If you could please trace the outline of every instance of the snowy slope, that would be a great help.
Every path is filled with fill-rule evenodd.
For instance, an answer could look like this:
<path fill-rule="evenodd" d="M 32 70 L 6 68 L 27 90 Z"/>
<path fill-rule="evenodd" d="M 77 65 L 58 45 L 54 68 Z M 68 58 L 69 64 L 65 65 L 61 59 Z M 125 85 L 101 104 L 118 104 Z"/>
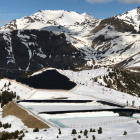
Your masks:
<path fill-rule="evenodd" d="M 25 129 L 27 129 L 27 127 L 23 125 L 25 124 L 18 118 L 14 116 L 8 115 L 10 116 L 8 116 L 4 118 L 1 118 L 0 116 L 0 121 L 4 124 L 8 122 L 9 124 L 13 124 L 11 126 L 11 128 L 7 128 L 6 131 L 9 132 L 13 132 L 17 130 L 20 130 L 18 131 Z M 2 126 L 0 129 L 0 132 L 5 131 L 5 130 Z"/>
<path fill-rule="evenodd" d="M 93 27 L 94 23 L 98 20 L 93 17 L 85 13 L 81 14 L 75 12 L 60 10 L 55 11 L 51 10 L 41 10 L 43 11 L 38 11 L 38 12 L 28 17 L 23 17 L 23 18 L 11 21 L 10 23 L 2 27 L 1 30 L 5 30 L 26 29 L 43 29 L 43 28 L 47 30 L 52 30 L 56 31 L 56 29 L 60 32 L 72 32 L 73 30 L 75 33 L 77 29 L 77 32 L 80 32 L 80 30 L 85 28 L 85 26 L 87 29 L 92 25 Z M 88 27 L 86 27 L 87 26 L 88 24 Z"/>
<path fill-rule="evenodd" d="M 56 110 L 74 109 L 105 108 L 109 108 L 109 106 L 99 104 L 95 101 L 101 99 L 113 102 L 120 102 L 126 104 L 127 99 L 131 103 L 134 99 L 137 107 L 140 105 L 140 99 L 121 92 L 112 90 L 113 89 L 106 88 L 93 82 L 92 78 L 103 75 L 107 72 L 107 69 L 101 68 L 99 69 L 95 69 L 77 72 L 74 72 L 70 70 L 64 70 L 56 69 L 61 73 L 67 76 L 72 80 L 76 81 L 80 85 L 70 91 L 66 92 L 62 91 L 51 91 L 47 90 L 46 91 L 37 90 L 30 88 L 25 85 L 22 85 L 11 80 L 5 79 L 0 80 L 0 89 L 5 90 L 7 88 L 3 88 L 5 83 L 8 85 L 9 81 L 12 83 L 9 87 L 10 91 L 12 90 L 18 94 L 22 99 L 32 99 L 36 98 L 46 99 L 46 94 L 48 98 L 63 97 L 70 96 L 69 99 L 77 99 L 78 96 L 80 100 L 81 99 L 93 99 L 94 101 L 90 103 L 80 104 L 70 104 L 62 103 L 58 104 L 58 103 L 53 104 L 49 103 L 46 104 L 42 103 L 38 105 L 38 103 L 20 103 L 20 104 L 34 113 L 45 120 L 53 121 L 61 126 L 62 125 L 70 128 L 61 128 L 62 134 L 58 135 L 58 128 L 51 128 L 46 131 L 42 130 L 36 133 L 31 129 L 27 128 L 18 118 L 11 116 L 6 117 L 8 118 L 0 118 L 3 123 L 7 122 L 12 124 L 12 129 L 6 129 L 6 131 L 12 132 L 17 129 L 22 130 L 22 128 L 29 131 L 25 135 L 24 140 L 29 140 L 36 139 L 37 137 L 43 140 L 49 139 L 50 140 L 58 139 L 57 134 L 61 140 L 66 139 L 70 140 L 79 136 L 77 135 L 81 135 L 83 140 L 86 137 L 79 133 L 75 135 L 71 135 L 72 128 L 78 131 L 88 129 L 92 128 L 96 129 L 96 132 L 88 132 L 88 139 L 92 139 L 92 135 L 95 135 L 97 140 L 109 139 L 118 140 L 118 139 L 123 140 L 127 139 L 132 140 L 139 140 L 139 124 L 136 123 L 136 117 L 140 116 L 136 114 L 133 118 L 123 117 L 119 117 L 118 115 L 111 112 L 87 113 L 74 113 L 68 114 L 52 115 L 38 114 L 37 111 Z M 103 134 L 98 135 L 97 131 L 100 125 L 103 129 Z M 125 137 L 123 134 L 125 130 L 128 133 Z M 36 75 L 42 71 L 32 74 Z M 2 127 L 0 130 L 4 131 Z M 103 92 L 103 87 L 104 89 L 104 95 Z M 46 135 L 47 132 L 47 137 Z"/>
<path fill-rule="evenodd" d="M 132 24 L 138 32 L 139 30 L 140 20 L 139 22 L 140 18 L 140 7 L 138 7 L 134 9 L 125 13 L 121 14 L 115 17 L 118 18 L 129 24 Z"/>
<path fill-rule="evenodd" d="M 11 21 L 10 23 L 4 26 L 0 29 L 2 31 L 17 30 L 30 29 L 28 30 L 34 29 L 45 30 L 49 31 L 53 31 L 53 33 L 59 35 L 57 34 L 65 33 L 65 34 L 67 41 L 77 48 L 81 53 L 85 53 L 85 60 L 92 60 L 94 59 L 91 55 L 93 54 L 91 53 L 94 50 L 87 45 L 91 45 L 87 42 L 83 41 L 83 40 L 81 37 L 86 35 L 90 33 L 91 29 L 92 29 L 97 26 L 100 20 L 95 19 L 93 16 L 89 15 L 86 13 L 80 14 L 76 12 L 67 11 L 61 10 L 56 11 L 48 10 L 42 10 L 44 11 L 39 11 L 36 13 L 28 17 L 23 17 L 23 18 Z M 27 43 L 23 43 L 27 46 Z M 22 36 L 17 36 L 20 37 Z M 27 69 L 29 68 L 28 66 Z"/>
<path fill-rule="evenodd" d="M 14 78 L 28 71 L 33 71 L 46 67 L 66 68 L 70 67 L 76 69 L 74 68 L 86 69 L 92 66 L 87 63 L 89 61 L 94 61 L 92 56 L 90 50 L 86 51 L 88 47 L 84 48 L 85 45 L 80 42 L 66 34 L 62 33 L 58 33 L 45 30 L 46 31 L 40 30 L 42 31 L 36 30 L 14 30 L 12 31 L 8 31 L 0 32 L 0 71 L 1 75 L 8 76 L 10 77 L 14 76 Z M 73 44 L 77 43 L 75 46 Z M 80 48 L 83 47 L 83 49 Z M 6 69 L 7 71 L 4 70 Z"/>
<path fill-rule="evenodd" d="M 107 73 L 107 69 L 101 68 L 99 69 L 86 70 L 78 72 L 74 72 L 70 70 L 62 70 L 58 69 L 58 72 L 67 76 L 73 81 L 77 83 L 80 86 L 77 86 L 73 89 L 69 91 L 54 90 L 48 90 L 34 89 L 27 86 L 29 85 L 25 85 L 15 82 L 17 81 L 5 79 L 1 79 L 0 84 L 0 89 L 2 89 L 2 91 L 1 92 L 8 88 L 8 87 L 4 88 L 4 84 L 8 85 L 9 82 L 11 82 L 11 85 L 9 86 L 9 91 L 13 91 L 14 92 L 22 98 L 20 99 L 49 99 L 63 97 L 68 97 L 69 100 L 85 99 L 87 100 L 91 99 L 96 100 L 100 100 L 100 99 L 113 102 L 125 104 L 126 106 L 127 99 L 131 105 L 133 100 L 135 100 L 135 104 L 136 106 L 140 106 L 139 98 L 136 97 L 122 92 L 107 88 L 98 84 L 93 81 L 93 78 L 98 77 Z M 104 90 L 104 95 L 103 93 Z"/>
<path fill-rule="evenodd" d="M 71 71 L 67 70 L 68 71 L 62 71 L 64 74 L 68 76 L 73 80 L 80 84 L 81 84 L 81 86 L 73 91 L 71 92 L 73 93 L 87 96 L 96 98 L 96 100 L 100 99 L 113 102 L 125 104 L 125 106 L 127 101 L 131 104 L 133 100 L 135 101 L 135 105 L 138 107 L 140 104 L 140 99 L 129 94 L 113 90 L 114 89 L 107 88 L 98 84 L 93 81 L 93 78 L 98 77 L 107 73 L 107 69 L 101 68 L 96 70 L 91 70 L 76 72 Z"/>
<path fill-rule="evenodd" d="M 121 62 L 139 53 L 140 49 L 140 39 L 139 41 L 140 35 L 138 34 L 133 34 L 129 32 L 124 32 L 126 33 L 119 32 L 114 29 L 115 28 L 108 25 L 106 27 L 99 31 L 95 34 L 90 36 L 91 37 L 86 37 L 88 38 L 86 39 L 90 41 L 90 39 L 93 40 L 92 43 L 92 45 L 94 49 L 95 60 L 97 64 L 104 65 L 113 65 Z M 125 67 L 131 66 L 131 65 L 132 64 L 128 65 Z M 137 61 L 135 58 L 134 59 L 134 61 Z"/>
<path fill-rule="evenodd" d="M 6 90 L 10 91 L 9 92 L 11 91 L 16 92 L 16 95 L 21 97 L 19 98 L 21 99 L 28 99 L 35 91 L 35 90 L 31 88 L 26 85 L 21 85 L 23 84 L 18 83 L 14 80 L 6 79 L 1 79 L 0 82 L 0 86 L 1 92 Z M 9 90 L 8 90 L 8 86 L 5 88 L 4 86 L 5 84 L 8 85 L 10 81 L 11 85 L 9 86 Z"/>
<path fill-rule="evenodd" d="M 12 80 L 4 79 L 3 78 L 0 82 L 0 89 L 1 89 L 5 90 L 4 86 L 5 82 L 7 86 L 10 80 L 11 84 L 9 88 L 10 90 L 8 91 L 12 91 L 17 93 L 21 98 L 22 99 L 48 99 L 64 97 L 68 97 L 69 100 L 76 100 L 83 99 L 90 100 L 88 99 L 98 100 L 102 99 L 103 100 L 114 102 L 127 105 L 126 104 L 127 101 L 131 104 L 133 100 L 135 100 L 135 104 L 137 107 L 140 106 L 139 98 L 136 97 L 123 92 L 112 90 L 114 89 L 107 88 L 96 83 L 92 80 L 96 77 L 98 77 L 107 73 L 107 69 L 102 68 L 98 69 L 86 70 L 78 72 L 74 72 L 70 70 L 62 70 L 58 69 L 58 73 L 59 72 L 69 77 L 72 81 L 76 82 L 79 86 L 78 86 L 73 89 L 69 91 L 53 90 L 48 90 L 34 89 L 27 86 L 29 85 L 23 85 Z"/>
<path fill-rule="evenodd" d="M 69 62 L 73 62 L 71 67 L 77 67 L 77 69 L 81 69 L 85 67 L 84 69 L 90 68 L 95 65 L 102 65 L 100 66 L 109 65 L 115 65 L 124 62 L 122 67 L 128 68 L 131 67 L 140 66 L 139 61 L 137 55 L 135 58 L 134 56 L 138 54 L 140 49 L 140 35 L 138 34 L 139 28 L 139 12 L 140 7 L 134 9 L 123 14 L 106 19 L 96 19 L 87 13 L 79 14 L 75 12 L 60 10 L 55 11 L 49 10 L 45 10 L 39 11 L 31 16 L 25 17 L 11 21 L 10 23 L 0 28 L 1 33 L 5 43 L 6 41 L 5 47 L 7 51 L 7 55 L 4 56 L 7 62 L 8 66 L 12 64 L 12 69 L 14 68 L 24 70 L 31 70 L 34 64 L 32 59 L 34 55 L 38 55 L 37 60 L 40 60 L 37 64 L 37 68 L 42 68 L 48 66 L 57 67 L 58 69 L 57 63 L 51 64 L 57 60 L 63 60 L 62 56 L 64 57 L 67 56 L 71 59 L 72 58 L 76 58 L 75 54 L 79 52 L 81 56 L 78 58 L 83 59 L 82 62 L 77 59 L 73 61 L 69 60 Z M 26 67 L 17 66 L 17 63 L 13 51 L 16 52 L 13 48 L 17 48 L 17 38 L 15 42 L 16 37 L 12 35 L 15 34 L 15 30 L 20 30 L 17 34 L 18 42 L 20 39 L 20 43 L 25 46 L 24 51 L 26 47 L 27 49 L 25 57 L 26 63 Z M 29 33 L 34 31 L 31 29 L 38 29 L 38 32 L 46 31 L 47 32 L 49 31 L 51 35 L 46 37 L 41 37 L 41 39 L 39 34 Z M 69 56 L 69 55 L 63 52 L 63 50 L 73 45 L 78 52 L 71 52 L 74 54 Z M 56 49 L 60 42 L 62 42 L 61 37 L 62 32 L 64 33 L 63 40 L 66 41 L 65 45 L 58 52 Z M 50 42 L 55 44 L 55 48 L 52 52 L 56 51 L 54 56 L 49 50 L 47 44 L 50 43 Z M 137 32 L 134 34 L 132 30 L 126 31 L 132 23 L 131 29 L 135 28 Z M 116 26 L 123 24 L 122 31 L 116 29 Z M 55 42 L 52 41 L 54 35 L 58 36 L 59 40 Z M 134 57 L 132 62 L 128 63 L 124 61 L 132 57 L 133 57 Z M 64 65 L 60 67 L 67 67 L 65 61 L 62 61 L 58 63 Z M 115 18 L 117 22 L 113 22 Z M 48 43 L 44 43 L 48 39 Z M 57 52 L 61 53 L 61 57 Z M 44 63 L 43 59 L 47 59 Z M 128 27 L 125 30 L 125 26 Z M 82 65 L 77 64 L 79 63 L 82 64 Z"/>

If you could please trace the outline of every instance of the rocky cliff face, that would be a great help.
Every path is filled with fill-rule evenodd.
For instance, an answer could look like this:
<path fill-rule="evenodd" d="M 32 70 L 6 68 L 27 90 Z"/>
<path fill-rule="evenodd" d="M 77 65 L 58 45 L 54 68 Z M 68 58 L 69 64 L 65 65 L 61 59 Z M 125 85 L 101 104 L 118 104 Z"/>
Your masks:
<path fill-rule="evenodd" d="M 13 31 L 7 31 L 0 34 L 0 66 L 1 70 L 5 70 L 9 71 L 7 72 L 3 75 L 10 72 L 10 76 L 11 75 L 13 71 L 17 76 L 22 73 L 26 71 L 35 70 L 40 69 L 46 67 L 54 67 L 64 69 L 64 68 L 68 69 L 69 68 L 73 69 L 78 68 L 88 68 L 87 62 L 84 58 L 85 54 L 80 52 L 80 51 L 73 46 L 70 42 L 68 42 L 66 37 L 64 33 L 56 34 L 50 31 L 29 30 L 15 30 Z"/>

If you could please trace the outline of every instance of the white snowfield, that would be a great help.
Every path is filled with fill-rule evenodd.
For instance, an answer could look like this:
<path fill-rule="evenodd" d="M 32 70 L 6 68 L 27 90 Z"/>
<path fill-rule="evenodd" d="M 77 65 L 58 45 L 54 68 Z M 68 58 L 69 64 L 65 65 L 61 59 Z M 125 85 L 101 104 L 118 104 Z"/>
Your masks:
<path fill-rule="evenodd" d="M 73 138 L 79 139 L 78 138 L 78 136 L 81 135 L 81 140 L 90 140 L 92 139 L 92 135 L 95 135 L 96 139 L 97 140 L 105 140 L 109 139 L 114 140 L 127 140 L 125 139 L 132 140 L 139 140 L 140 131 L 140 127 L 139 126 L 136 122 L 137 121 L 131 121 L 133 122 L 120 123 L 109 125 L 102 126 L 103 133 L 102 134 L 98 134 L 97 131 L 99 128 L 100 127 L 94 127 L 95 130 L 96 128 L 96 132 L 92 132 L 88 132 L 88 138 L 82 134 L 78 133 L 75 135 L 71 135 L 72 129 L 73 128 L 61 128 L 61 134 L 58 134 L 58 129 L 51 129 L 46 131 L 40 130 L 40 132 L 32 132 L 32 130 L 27 130 L 30 132 L 26 133 L 25 134 L 25 138 L 24 136 L 23 140 L 32 140 L 38 138 L 36 139 L 49 140 L 59 140 L 57 139 L 64 140 L 73 140 Z M 77 132 L 80 132 L 80 130 L 85 130 L 85 128 L 80 128 L 76 128 Z M 128 134 L 125 136 L 123 135 L 124 131 L 127 131 Z M 90 129 L 91 128 L 86 128 L 89 131 Z M 56 137 L 58 136 L 59 138 Z"/>
<path fill-rule="evenodd" d="M 21 99 L 26 99 L 30 97 L 35 91 L 34 89 L 29 87 L 26 85 L 20 84 L 22 83 L 18 83 L 14 80 L 6 79 L 1 79 L 0 82 L 0 88 L 2 91 L 1 92 L 6 90 L 10 91 L 13 91 L 15 93 L 16 91 L 16 95 L 19 96 L 20 96 Z M 10 81 L 11 85 L 9 86 L 9 90 L 8 89 L 8 85 Z M 6 87 L 3 86 L 6 84 Z"/>
<path fill-rule="evenodd" d="M 112 102 L 117 102 L 126 104 L 127 99 L 131 105 L 133 100 L 135 101 L 135 105 L 138 106 L 140 105 L 140 99 L 121 92 L 106 88 L 97 84 L 93 82 L 92 78 L 102 75 L 106 73 L 107 69 L 101 68 L 99 69 L 87 70 L 78 72 L 74 72 L 70 70 L 62 70 L 56 69 L 61 73 L 69 77 L 73 81 L 80 85 L 70 91 L 61 91 L 43 90 L 33 89 L 21 84 L 11 80 L 5 79 L 0 80 L 0 89 L 5 90 L 4 84 L 8 85 L 9 81 L 12 83 L 9 87 L 9 91 L 13 91 L 23 99 L 49 99 L 63 97 L 68 97 L 69 100 L 90 99 L 94 102 L 86 103 L 77 103 L 79 104 L 73 103 L 69 104 L 65 103 L 25 103 L 21 102 L 20 105 L 32 112 L 39 117 L 46 121 L 51 122 L 62 128 L 61 129 L 61 136 L 58 132 L 58 128 L 51 128 L 46 131 L 42 130 L 36 133 L 31 129 L 27 128 L 21 121 L 21 120 L 13 116 L 9 116 L 5 118 L 1 118 L 0 116 L 0 120 L 4 123 L 11 123 L 13 127 L 6 129 L 0 128 L 0 131 L 4 131 L 12 132 L 16 130 L 21 130 L 23 129 L 28 130 L 28 133 L 25 133 L 23 140 L 32 140 L 38 138 L 38 139 L 47 140 L 45 139 L 53 140 L 58 139 L 57 134 L 61 140 L 65 139 L 70 140 L 74 138 L 78 138 L 79 135 L 81 135 L 81 139 L 85 139 L 89 140 L 92 139 L 92 135 L 95 135 L 96 139 L 99 140 L 111 139 L 116 140 L 120 139 L 121 140 L 139 140 L 140 132 L 140 125 L 136 122 L 139 117 L 140 119 L 140 114 L 134 114 L 133 117 L 119 117 L 118 113 L 108 112 L 98 112 L 76 113 L 70 113 L 53 115 L 45 114 L 38 114 L 39 112 L 46 111 L 71 110 L 91 109 L 114 108 L 107 105 L 103 105 L 95 101 L 103 99 Z M 82 134 L 79 133 L 75 135 L 71 135 L 72 129 L 76 129 L 79 132 L 86 129 L 89 131 L 91 127 L 92 128 L 96 129 L 96 132 L 88 132 L 88 139 Z M 103 134 L 98 134 L 97 131 L 101 126 L 103 130 Z M 127 131 L 127 136 L 123 135 L 124 131 Z M 34 74 L 42 73 L 40 72 Z M 2 113 L 2 108 L 0 114 Z"/>
<path fill-rule="evenodd" d="M 0 132 L 4 131 L 13 132 L 17 130 L 19 130 L 19 131 L 24 129 L 28 129 L 27 128 L 22 121 L 18 118 L 14 116 L 10 116 L 12 115 L 8 116 L 4 118 L 0 117 L 0 122 L 1 120 L 2 124 L 4 124 L 8 122 L 10 125 L 11 123 L 11 128 L 4 129 L 3 127 L 0 128 Z"/>

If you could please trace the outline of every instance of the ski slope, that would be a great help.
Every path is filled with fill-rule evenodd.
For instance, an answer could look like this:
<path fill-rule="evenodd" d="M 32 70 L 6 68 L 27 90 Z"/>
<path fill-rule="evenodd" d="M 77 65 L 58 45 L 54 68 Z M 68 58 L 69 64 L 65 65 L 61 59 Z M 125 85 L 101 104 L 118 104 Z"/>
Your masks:
<path fill-rule="evenodd" d="M 109 108 L 109 106 L 100 104 L 95 101 L 103 98 L 103 100 L 120 102 L 125 104 L 127 100 L 131 103 L 134 99 L 136 106 L 139 106 L 139 98 L 133 97 L 125 93 L 120 92 L 110 89 L 104 87 L 94 83 L 92 79 L 98 76 L 103 75 L 107 72 L 107 68 L 102 68 L 98 69 L 95 69 L 75 72 L 70 70 L 63 70 L 57 69 L 57 71 L 69 77 L 71 80 L 76 82 L 78 86 L 73 89 L 69 91 L 60 91 L 44 90 L 42 91 L 37 89 L 33 89 L 27 86 L 8 79 L 0 79 L 0 87 L 3 91 L 8 87 L 4 88 L 4 84 L 8 85 L 9 81 L 12 83 L 9 87 L 9 91 L 13 91 L 17 93 L 22 99 L 46 99 L 46 98 L 50 99 L 58 97 L 69 97 L 69 99 L 93 99 L 93 102 L 89 103 L 81 104 L 70 104 L 62 103 L 58 104 L 58 103 L 53 104 L 49 103 L 45 104 L 43 103 L 37 104 L 39 103 L 19 103 L 24 107 L 40 117 L 45 120 L 47 120 L 57 123 L 61 126 L 62 125 L 70 128 L 61 128 L 61 135 L 58 135 L 58 129 L 54 128 L 51 128 L 46 131 L 42 130 L 36 133 L 31 129 L 27 128 L 18 118 L 11 116 L 4 118 L 0 118 L 4 123 L 7 122 L 12 124 L 12 127 L 7 129 L 6 131 L 11 132 L 17 129 L 22 130 L 23 128 L 28 131 L 23 139 L 24 140 L 32 140 L 38 138 L 38 139 L 47 140 L 45 139 L 53 140 L 58 139 L 57 134 L 61 140 L 65 139 L 70 140 L 74 138 L 77 138 L 80 133 L 71 136 L 71 132 L 74 128 L 78 131 L 88 129 L 93 128 L 97 130 L 100 125 L 103 130 L 103 134 L 97 134 L 97 132 L 93 133 L 89 132 L 87 140 L 90 140 L 92 137 L 92 135 L 95 135 L 97 140 L 102 140 L 112 138 L 110 139 L 116 140 L 120 139 L 121 140 L 139 140 L 140 131 L 140 127 L 136 122 L 137 117 L 140 117 L 140 114 L 134 114 L 134 118 L 123 117 L 119 117 L 117 113 L 107 112 L 101 112 L 97 113 L 93 112 L 89 113 L 76 113 L 53 115 L 42 114 L 38 114 L 39 111 L 54 110 L 65 110 L 66 108 L 71 109 L 78 109 L 101 108 Z M 128 135 L 125 136 L 123 135 L 124 131 L 127 131 Z M 82 140 L 86 137 L 81 134 Z M 37 74 L 42 72 L 41 71 L 33 74 Z M 1 132 L 4 128 L 0 128 Z M 47 70 L 47 69 L 43 69 L 42 71 Z M 104 94 L 102 93 L 104 88 Z M 112 121 L 112 123 L 108 122 Z M 113 122 L 116 121 L 116 123 Z"/>
<path fill-rule="evenodd" d="M 83 99 L 87 99 L 87 100 L 91 99 L 96 100 L 100 100 L 100 99 L 108 101 L 121 103 L 124 104 L 128 101 L 130 105 L 132 105 L 132 101 L 135 101 L 135 106 L 139 107 L 140 105 L 140 100 L 138 97 L 130 95 L 129 94 L 118 91 L 112 90 L 114 89 L 107 88 L 98 84 L 99 83 L 95 83 L 93 79 L 96 77 L 100 77 L 98 76 L 103 75 L 107 72 L 107 69 L 105 68 L 101 68 L 97 69 L 87 70 L 75 72 L 70 70 L 63 70 L 57 69 L 57 71 L 66 76 L 72 81 L 76 82 L 77 84 L 77 86 L 73 89 L 69 91 L 54 90 L 46 90 L 34 89 L 30 87 L 27 86 L 29 85 L 24 85 L 13 80 L 5 79 L 1 79 L 0 82 L 0 89 L 2 89 L 2 91 L 1 92 L 8 88 L 8 87 L 4 88 L 4 84 L 8 85 L 9 82 L 11 82 L 11 85 L 9 86 L 9 91 L 17 92 L 15 93 L 20 96 L 20 99 L 50 99 L 62 97 L 68 97 L 68 99 L 72 100 Z M 41 73 L 41 71 L 36 73 L 33 75 L 40 73 Z M 50 70 L 52 69 L 47 69 Z"/>

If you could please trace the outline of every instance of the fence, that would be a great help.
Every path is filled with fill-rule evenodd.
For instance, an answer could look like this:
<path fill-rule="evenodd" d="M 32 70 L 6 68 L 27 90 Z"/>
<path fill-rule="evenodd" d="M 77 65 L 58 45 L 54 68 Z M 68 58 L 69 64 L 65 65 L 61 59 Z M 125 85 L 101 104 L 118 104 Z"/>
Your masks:
<path fill-rule="evenodd" d="M 89 123 L 84 124 L 86 123 L 82 124 L 77 124 L 65 125 L 65 127 L 70 128 L 84 128 L 93 127 L 107 125 L 118 123 L 121 123 L 131 121 L 140 119 L 140 116 L 134 118 L 130 117 L 129 117 L 125 119 L 112 120 L 108 121 L 101 122 Z M 60 126 L 61 128 L 61 125 Z"/>

